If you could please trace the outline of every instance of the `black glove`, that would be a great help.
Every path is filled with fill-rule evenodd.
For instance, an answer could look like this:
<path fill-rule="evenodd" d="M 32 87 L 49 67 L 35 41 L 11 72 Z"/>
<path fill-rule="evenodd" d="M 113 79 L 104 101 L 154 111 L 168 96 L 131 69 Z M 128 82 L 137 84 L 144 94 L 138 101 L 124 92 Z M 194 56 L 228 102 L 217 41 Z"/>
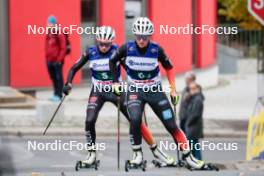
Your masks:
<path fill-rule="evenodd" d="M 70 92 L 72 88 L 72 85 L 69 83 L 65 84 L 65 86 L 63 88 L 63 92 L 65 95 L 69 95 Z"/>

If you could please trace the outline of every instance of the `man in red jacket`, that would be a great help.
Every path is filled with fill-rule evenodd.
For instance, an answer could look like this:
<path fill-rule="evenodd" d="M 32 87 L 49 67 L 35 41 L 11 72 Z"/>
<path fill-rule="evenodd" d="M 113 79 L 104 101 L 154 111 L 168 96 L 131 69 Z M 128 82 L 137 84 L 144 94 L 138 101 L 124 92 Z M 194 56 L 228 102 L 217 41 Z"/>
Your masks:
<path fill-rule="evenodd" d="M 55 16 L 52 15 L 48 17 L 48 27 L 51 27 L 48 29 L 48 33 L 46 37 L 45 46 L 45 55 L 47 63 L 48 72 L 53 84 L 54 90 L 54 96 L 49 99 L 53 101 L 58 101 L 60 100 L 62 96 L 63 80 L 63 67 L 64 59 L 66 55 L 66 38 L 64 34 L 59 32 L 56 28 L 57 21 Z"/>

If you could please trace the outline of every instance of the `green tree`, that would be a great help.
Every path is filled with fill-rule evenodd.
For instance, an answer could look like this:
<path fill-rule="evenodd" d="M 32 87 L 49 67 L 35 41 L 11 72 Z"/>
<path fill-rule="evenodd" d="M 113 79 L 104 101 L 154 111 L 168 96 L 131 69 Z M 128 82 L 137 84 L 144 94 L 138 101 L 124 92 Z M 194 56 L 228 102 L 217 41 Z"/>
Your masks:
<path fill-rule="evenodd" d="M 218 11 L 218 14 L 225 17 L 226 21 L 231 22 L 236 22 L 242 28 L 250 30 L 255 29 L 261 29 L 261 24 L 248 12 L 247 7 L 247 0 L 218 0 L 220 7 Z"/>

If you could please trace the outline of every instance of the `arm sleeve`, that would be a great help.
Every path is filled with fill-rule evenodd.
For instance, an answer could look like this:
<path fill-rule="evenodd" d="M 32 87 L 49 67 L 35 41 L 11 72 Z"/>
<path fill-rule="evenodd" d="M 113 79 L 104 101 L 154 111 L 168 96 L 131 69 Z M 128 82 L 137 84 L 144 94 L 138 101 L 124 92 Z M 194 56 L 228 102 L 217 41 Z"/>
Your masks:
<path fill-rule="evenodd" d="M 111 57 L 109 64 L 110 70 L 112 73 L 114 80 L 112 81 L 117 82 L 118 82 L 118 78 L 117 65 L 118 62 L 123 62 L 122 59 L 126 57 L 127 53 L 126 48 L 127 48 L 125 44 L 121 46 Z"/>
<path fill-rule="evenodd" d="M 58 61 L 61 62 L 63 62 L 66 52 L 66 39 L 65 34 L 59 34 L 58 36 L 59 40 L 60 50 L 58 57 Z"/>
<path fill-rule="evenodd" d="M 175 73 L 173 67 L 173 66 L 170 60 L 167 56 L 164 51 L 160 46 L 158 49 L 158 57 L 159 61 L 162 65 L 165 68 L 168 80 L 170 85 L 171 91 L 176 91 L 175 77 Z"/>
<path fill-rule="evenodd" d="M 173 66 L 170 60 L 165 53 L 163 49 L 164 48 L 159 47 L 158 50 L 158 59 L 159 61 L 166 70 L 172 69 L 173 67 Z"/>
<path fill-rule="evenodd" d="M 73 65 L 68 73 L 66 85 L 68 83 L 72 83 L 72 81 L 77 71 L 81 69 L 85 64 L 88 60 L 88 56 L 85 54 L 83 54 L 77 62 Z"/>

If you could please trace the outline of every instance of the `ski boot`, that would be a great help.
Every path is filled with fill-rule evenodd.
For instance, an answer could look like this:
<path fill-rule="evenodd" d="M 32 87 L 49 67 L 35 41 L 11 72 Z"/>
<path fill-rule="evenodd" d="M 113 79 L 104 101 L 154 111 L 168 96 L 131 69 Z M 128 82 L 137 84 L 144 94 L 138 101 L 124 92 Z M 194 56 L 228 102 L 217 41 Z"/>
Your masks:
<path fill-rule="evenodd" d="M 131 160 L 127 160 L 125 164 L 125 171 L 127 172 L 131 169 L 142 169 L 142 171 L 145 171 L 147 166 L 147 161 L 145 160 L 143 160 L 143 155 L 142 151 L 141 146 L 133 146 L 133 159 Z"/>
<path fill-rule="evenodd" d="M 161 148 L 160 150 L 156 144 L 155 145 L 151 147 L 151 150 L 153 154 L 156 159 L 153 160 L 152 163 L 154 166 L 159 168 L 164 167 L 177 167 L 177 163 L 174 158 L 170 156 L 161 150 Z"/>
<path fill-rule="evenodd" d="M 201 160 L 196 159 L 191 153 L 192 152 L 187 153 L 189 154 L 183 155 L 183 159 L 186 163 L 187 169 L 189 169 L 191 171 L 199 170 L 212 171 L 219 171 L 219 168 L 216 166 L 210 163 L 208 163 L 208 164 Z"/>
<path fill-rule="evenodd" d="M 99 165 L 100 161 L 101 160 L 96 160 L 96 151 L 94 150 L 89 150 L 87 155 L 86 159 L 81 161 L 77 161 L 75 168 L 76 171 L 80 170 L 78 169 L 87 168 L 95 168 L 93 169 L 98 170 Z"/>

